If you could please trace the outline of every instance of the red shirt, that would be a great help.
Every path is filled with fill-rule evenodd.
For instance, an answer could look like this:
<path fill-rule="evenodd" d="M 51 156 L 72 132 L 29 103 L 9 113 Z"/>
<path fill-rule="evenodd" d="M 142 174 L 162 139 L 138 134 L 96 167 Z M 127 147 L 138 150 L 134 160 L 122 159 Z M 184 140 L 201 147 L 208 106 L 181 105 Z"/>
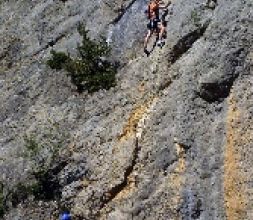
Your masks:
<path fill-rule="evenodd" d="M 152 1 L 149 5 L 149 18 L 152 19 L 158 18 L 159 20 L 159 3 L 157 3 L 154 1 Z"/>

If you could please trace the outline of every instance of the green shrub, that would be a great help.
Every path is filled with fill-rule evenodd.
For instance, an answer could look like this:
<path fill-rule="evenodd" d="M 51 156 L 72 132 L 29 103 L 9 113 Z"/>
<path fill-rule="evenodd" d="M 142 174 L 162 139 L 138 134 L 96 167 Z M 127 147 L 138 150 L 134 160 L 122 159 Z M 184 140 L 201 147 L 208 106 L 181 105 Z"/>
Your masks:
<path fill-rule="evenodd" d="M 3 216 L 10 208 L 11 207 L 16 207 L 18 203 L 27 199 L 29 195 L 38 195 L 35 193 L 39 192 L 38 190 L 38 186 L 36 182 L 34 183 L 30 183 L 30 185 L 25 185 L 21 183 L 19 183 L 11 189 L 10 189 L 5 185 L 1 182 L 0 183 L 0 217 L 4 217 Z"/>
<path fill-rule="evenodd" d="M 61 149 L 67 144 L 70 137 L 68 133 L 61 129 L 57 123 L 48 120 L 49 124 L 43 126 L 43 131 L 39 130 L 38 133 L 28 134 L 24 136 L 24 156 L 31 162 L 31 166 L 30 177 L 28 182 L 24 184 L 17 185 L 13 194 L 12 199 L 16 203 L 20 202 L 26 199 L 29 195 L 33 195 L 35 199 L 42 200 L 48 200 L 55 199 L 60 197 L 60 190 L 61 188 L 57 174 L 61 171 L 66 164 L 67 163 L 65 158 L 61 156 Z"/>
<path fill-rule="evenodd" d="M 39 131 L 39 135 L 37 134 L 28 134 L 24 136 L 24 151 L 22 155 L 26 157 L 30 161 L 32 165 L 31 170 L 28 174 L 27 181 L 20 182 L 13 185 L 8 186 L 0 181 L 0 219 L 7 211 L 28 199 L 30 197 L 36 200 L 42 200 L 46 201 L 53 200 L 59 200 L 61 187 L 57 174 L 66 166 L 67 162 L 60 155 L 60 149 L 68 143 L 69 134 L 60 129 L 57 123 L 50 122 L 50 126 L 45 126 L 43 132 Z"/>
<path fill-rule="evenodd" d="M 38 153 L 40 149 L 40 147 L 34 136 L 29 136 L 25 135 L 24 137 L 25 147 L 26 151 L 25 152 L 25 156 L 27 157 L 31 157 L 29 158 L 36 156 Z"/>
<path fill-rule="evenodd" d="M 195 10 L 191 12 L 191 19 L 195 26 L 196 25 L 197 27 L 200 26 L 200 22 L 201 20 L 200 16 L 197 11 L 195 11 Z"/>
<path fill-rule="evenodd" d="M 63 69 L 66 62 L 70 59 L 68 55 L 67 55 L 63 52 L 57 52 L 53 50 L 50 51 L 50 52 L 52 56 L 52 58 L 48 60 L 47 61 L 47 65 L 51 67 L 50 68 L 58 70 Z"/>
<path fill-rule="evenodd" d="M 11 202 L 12 206 L 17 206 L 21 201 L 25 201 L 28 197 L 32 195 L 36 198 L 40 195 L 41 189 L 40 183 L 37 181 L 33 181 L 35 182 L 23 183 L 18 183 L 9 193 L 8 197 L 8 201 Z"/>
<path fill-rule="evenodd" d="M 74 59 L 67 55 L 62 52 L 58 52 L 52 51 L 52 58 L 47 61 L 47 63 L 51 68 L 59 70 L 60 69 L 65 69 L 68 73 L 71 78 L 71 82 L 77 87 L 78 93 L 86 90 L 91 93 L 99 90 L 100 89 L 108 89 L 116 85 L 116 75 L 117 69 L 115 64 L 108 60 L 110 53 L 110 48 L 106 43 L 105 39 L 101 38 L 98 42 L 91 40 L 88 36 L 88 32 L 84 26 L 80 25 L 79 24 L 78 31 L 82 38 L 82 44 L 77 47 L 79 57 Z"/>

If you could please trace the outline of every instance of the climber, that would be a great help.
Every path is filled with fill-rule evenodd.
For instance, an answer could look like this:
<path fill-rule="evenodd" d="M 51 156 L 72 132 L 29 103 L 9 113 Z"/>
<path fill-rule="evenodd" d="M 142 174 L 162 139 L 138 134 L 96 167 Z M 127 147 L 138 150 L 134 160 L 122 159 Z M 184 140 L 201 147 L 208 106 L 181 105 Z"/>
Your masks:
<path fill-rule="evenodd" d="M 170 0 L 165 6 L 164 2 L 163 2 L 159 0 L 151 0 L 148 6 L 148 8 L 145 12 L 148 19 L 149 19 L 149 23 L 147 24 L 148 32 L 145 38 L 144 43 L 144 54 L 145 52 L 148 56 L 150 52 L 147 49 L 147 45 L 153 33 L 156 33 L 158 38 L 157 43 L 158 46 L 162 47 L 164 43 L 161 41 L 165 33 L 166 35 L 165 24 L 165 16 L 167 15 L 165 11 L 165 14 L 160 18 L 159 9 L 165 10 L 171 4 Z"/>
<path fill-rule="evenodd" d="M 63 213 L 60 218 L 60 220 L 71 220 L 71 216 L 69 212 L 67 211 L 63 212 Z"/>

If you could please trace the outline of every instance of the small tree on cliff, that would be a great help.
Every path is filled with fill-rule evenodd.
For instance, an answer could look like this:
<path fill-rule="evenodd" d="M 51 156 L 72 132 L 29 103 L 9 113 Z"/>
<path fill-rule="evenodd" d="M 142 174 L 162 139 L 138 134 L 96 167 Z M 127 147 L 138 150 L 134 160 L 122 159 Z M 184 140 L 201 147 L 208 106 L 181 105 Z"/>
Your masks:
<path fill-rule="evenodd" d="M 62 52 L 58 52 L 52 51 L 52 58 L 47 61 L 47 63 L 51 68 L 59 70 L 60 69 L 64 69 L 67 71 L 71 78 L 72 83 L 77 87 L 78 92 L 82 92 L 84 90 L 88 90 L 88 92 L 94 92 L 100 89 L 108 89 L 116 85 L 116 74 L 117 70 L 116 65 L 111 62 L 107 59 L 110 54 L 110 48 L 107 44 L 105 40 L 101 38 L 98 42 L 91 40 L 88 36 L 88 32 L 84 25 L 79 25 L 78 30 L 79 33 L 82 37 L 82 44 L 77 47 L 79 57 L 74 59 L 67 55 Z"/>

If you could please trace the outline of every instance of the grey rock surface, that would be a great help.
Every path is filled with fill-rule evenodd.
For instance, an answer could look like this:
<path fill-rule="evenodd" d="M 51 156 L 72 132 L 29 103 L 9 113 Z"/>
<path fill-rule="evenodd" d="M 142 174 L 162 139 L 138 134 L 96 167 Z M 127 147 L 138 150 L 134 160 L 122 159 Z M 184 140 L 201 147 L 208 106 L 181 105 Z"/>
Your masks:
<path fill-rule="evenodd" d="M 156 46 L 149 57 L 144 56 L 142 47 L 146 29 L 146 22 L 144 12 L 148 0 L 69 0 L 65 1 L 55 0 L 32 1 L 24 0 L 2 0 L 0 5 L 0 181 L 4 185 L 5 207 L 4 220 L 29 220 L 58 219 L 59 213 L 65 209 L 70 210 L 74 220 L 89 219 L 126 220 L 157 219 L 161 220 L 176 219 L 190 220 L 195 219 L 212 220 L 217 219 L 253 219 L 253 168 L 253 75 L 252 68 L 253 52 L 252 1 L 240 0 L 213 1 L 195 0 L 174 0 L 169 7 L 166 45 L 161 49 Z M 85 23 L 90 31 L 90 36 L 96 40 L 102 34 L 112 47 L 112 58 L 121 62 L 117 75 L 117 86 L 107 91 L 101 90 L 92 94 L 78 94 L 64 71 L 51 70 L 46 64 L 51 49 L 68 52 L 74 56 L 77 55 L 76 47 L 81 40 L 76 28 L 79 23 Z M 36 178 L 30 173 L 37 167 L 33 160 L 25 156 L 26 146 L 25 136 L 34 138 L 39 148 L 39 158 L 48 169 L 42 183 L 42 195 L 20 194 L 16 186 L 31 185 Z M 59 155 L 55 156 L 52 146 L 59 146 Z"/>

